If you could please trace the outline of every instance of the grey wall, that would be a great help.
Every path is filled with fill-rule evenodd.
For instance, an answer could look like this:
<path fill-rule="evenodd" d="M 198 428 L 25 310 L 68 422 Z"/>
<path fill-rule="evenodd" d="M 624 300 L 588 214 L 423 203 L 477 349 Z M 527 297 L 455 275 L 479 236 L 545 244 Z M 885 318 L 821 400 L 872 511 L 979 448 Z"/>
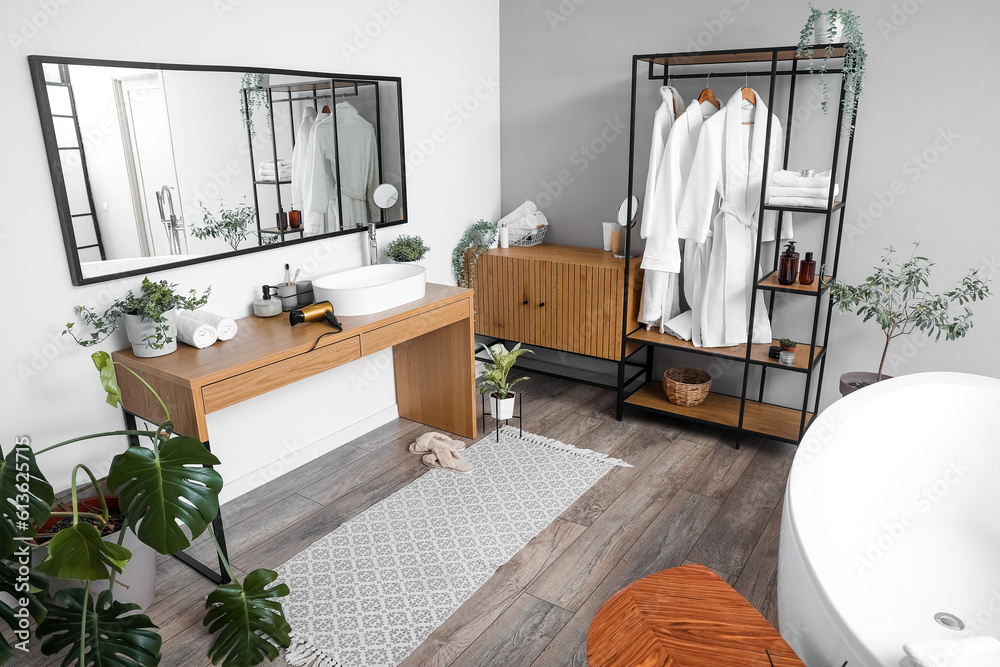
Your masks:
<path fill-rule="evenodd" d="M 995 278 L 1000 266 L 1000 230 L 988 193 L 995 191 L 998 172 L 994 159 L 1000 149 L 996 119 L 1000 90 L 983 82 L 996 79 L 970 67 L 994 68 L 1000 5 L 987 0 L 946 3 L 936 0 L 855 0 L 844 4 L 860 13 L 869 53 L 867 86 L 861 100 L 840 275 L 846 281 L 861 281 L 889 244 L 908 252 L 911 241 L 922 241 L 921 252 L 937 262 L 931 287 L 942 289 L 952 286 L 969 268 L 980 267 Z M 807 11 L 807 2 L 787 0 L 706 0 L 696 3 L 643 0 L 505 0 L 501 5 L 501 77 L 502 207 L 505 212 L 527 198 L 538 201 L 552 222 L 546 242 L 598 247 L 601 221 L 610 219 L 627 190 L 628 128 L 631 54 L 795 44 Z M 944 369 L 1000 376 L 1000 360 L 989 345 L 1000 324 L 1000 296 L 974 307 L 976 327 L 964 341 L 935 343 L 914 336 L 894 343 L 886 369 L 891 375 Z M 883 341 L 880 329 L 851 315 L 834 315 L 823 404 L 837 398 L 837 378 L 847 370 L 875 370 Z M 817 109 L 816 95 L 801 95 L 795 113 L 797 138 L 789 164 L 797 168 L 829 161 L 831 130 Z M 652 113 L 658 103 L 656 83 L 640 81 L 636 193 L 642 199 Z M 775 320 L 775 335 L 807 339 L 810 314 L 794 299 Z M 796 236 L 806 240 L 799 250 L 818 249 L 818 216 L 796 220 Z M 793 395 L 802 379 L 784 376 L 769 397 L 780 401 Z M 658 365 L 707 364 L 708 357 L 684 358 L 658 356 Z M 711 83 L 722 101 L 742 83 L 731 79 Z M 717 364 L 711 370 L 731 389 L 734 369 Z M 681 89 L 686 99 L 699 92 L 704 82 L 694 80 Z M 774 109 L 784 122 L 787 108 Z"/>

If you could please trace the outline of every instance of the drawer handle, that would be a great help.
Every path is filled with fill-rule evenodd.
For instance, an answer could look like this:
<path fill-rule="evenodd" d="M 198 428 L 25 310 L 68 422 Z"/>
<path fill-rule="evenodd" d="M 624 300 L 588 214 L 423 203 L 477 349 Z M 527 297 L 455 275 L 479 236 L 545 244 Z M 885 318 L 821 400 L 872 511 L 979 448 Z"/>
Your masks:
<path fill-rule="evenodd" d="M 542 301 L 539 305 L 539 307 L 544 307 L 545 305 L 544 301 L 543 303 Z"/>
<path fill-rule="evenodd" d="M 528 300 L 524 300 L 522 305 L 528 305 L 529 303 L 529 301 Z"/>

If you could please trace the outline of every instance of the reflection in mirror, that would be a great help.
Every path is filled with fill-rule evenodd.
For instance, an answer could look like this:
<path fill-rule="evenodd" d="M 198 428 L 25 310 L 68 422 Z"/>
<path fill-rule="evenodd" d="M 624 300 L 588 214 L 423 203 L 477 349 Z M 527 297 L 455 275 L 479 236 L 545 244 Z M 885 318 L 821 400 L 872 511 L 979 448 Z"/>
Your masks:
<path fill-rule="evenodd" d="M 207 68 L 37 57 L 30 61 L 74 284 L 85 284 L 139 273 L 151 266 L 188 264 L 317 238 L 361 231 L 370 221 L 387 225 L 407 222 L 400 83 L 399 78 L 315 75 L 280 71 L 249 72 L 233 68 Z M 396 196 L 380 205 L 375 196 L 379 186 L 393 188 Z"/>

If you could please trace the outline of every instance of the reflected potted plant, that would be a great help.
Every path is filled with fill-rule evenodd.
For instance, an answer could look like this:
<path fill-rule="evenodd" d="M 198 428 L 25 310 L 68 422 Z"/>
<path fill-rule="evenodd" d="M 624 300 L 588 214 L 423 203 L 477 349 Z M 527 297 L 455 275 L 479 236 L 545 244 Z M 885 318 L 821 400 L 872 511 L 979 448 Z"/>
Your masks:
<path fill-rule="evenodd" d="M 238 204 L 233 208 L 227 208 L 220 200 L 220 209 L 218 217 L 208 210 L 203 202 L 199 202 L 203 214 L 202 225 L 190 227 L 191 234 L 199 239 L 215 238 L 224 240 L 235 251 L 243 241 L 250 237 L 255 226 L 256 216 L 256 209 L 248 204 L 244 198 L 243 202 Z"/>
<path fill-rule="evenodd" d="M 480 395 L 490 393 L 490 413 L 496 420 L 510 419 L 513 415 L 515 395 L 511 390 L 514 385 L 529 378 L 524 376 L 511 381 L 507 378 L 514 365 L 517 358 L 526 353 L 534 353 L 528 349 L 522 349 L 518 342 L 509 352 L 502 343 L 497 343 L 492 346 L 483 345 L 490 359 L 485 365 L 477 379 Z"/>
<path fill-rule="evenodd" d="M 241 76 L 240 105 L 240 110 L 244 123 L 252 138 L 256 138 L 256 131 L 253 119 L 255 110 L 259 108 L 264 109 L 268 108 L 268 99 L 267 88 L 269 84 L 269 74 L 246 72 Z"/>
<path fill-rule="evenodd" d="M 176 308 L 194 310 L 206 304 L 212 288 L 208 287 L 199 297 L 195 289 L 191 289 L 187 297 L 175 292 L 176 285 L 163 280 L 155 283 L 144 276 L 139 295 L 135 295 L 132 290 L 117 300 L 101 314 L 85 305 L 78 306 L 77 310 L 83 322 L 95 330 L 87 337 L 79 338 L 74 331 L 74 323 L 67 323 L 62 335 L 68 334 L 80 345 L 86 347 L 97 345 L 110 336 L 124 322 L 133 353 L 138 357 L 155 357 L 165 355 L 176 351 Z"/>
<path fill-rule="evenodd" d="M 830 299 L 842 311 L 854 311 L 865 322 L 874 319 L 882 329 L 885 339 L 878 372 L 850 372 L 841 375 L 840 388 L 842 396 L 889 377 L 883 373 L 889 347 L 894 339 L 917 331 L 937 339 L 954 340 L 965 336 L 973 326 L 971 310 L 966 306 L 959 315 L 953 315 L 948 311 L 953 303 L 963 307 L 966 303 L 983 300 L 991 294 L 988 278 L 980 278 L 978 269 L 970 271 L 955 288 L 936 294 L 928 291 L 930 268 L 935 264 L 928 259 L 915 254 L 920 243 L 914 242 L 914 249 L 909 259 L 901 264 L 893 259 L 894 248 L 888 248 L 875 272 L 859 285 L 853 286 L 838 280 L 829 282 Z"/>
<path fill-rule="evenodd" d="M 387 244 L 385 251 L 386 257 L 395 262 L 399 263 L 420 262 L 431 248 L 427 247 L 420 236 L 401 235 Z"/>
<path fill-rule="evenodd" d="M 117 599 L 116 580 L 136 556 L 123 543 L 126 532 L 163 555 L 179 552 L 204 533 L 209 535 L 232 582 L 218 586 L 207 598 L 204 624 L 211 634 L 218 634 L 207 656 L 215 664 L 247 667 L 278 658 L 280 648 L 290 646 L 290 629 L 278 599 L 290 594 L 286 584 L 272 585 L 278 573 L 263 568 L 250 572 L 241 584 L 222 554 L 210 525 L 218 513 L 223 479 L 212 467 L 221 463 L 198 439 L 174 435 L 166 405 L 149 385 L 131 369 L 111 359 L 106 352 L 92 354 L 110 405 L 119 406 L 121 395 L 116 378 L 116 366 L 136 376 L 150 392 L 166 418 L 153 430 L 123 430 L 80 436 L 37 451 L 22 439 L 0 458 L 0 591 L 13 595 L 15 608 L 7 597 L 0 596 L 0 618 L 26 646 L 31 637 L 27 626 L 19 621 L 27 615 L 36 621 L 41 654 L 48 656 L 64 655 L 62 665 L 154 666 L 160 662 L 161 639 L 148 616 L 137 613 L 140 606 Z M 76 465 L 70 480 L 70 523 L 47 541 L 45 558 L 34 568 L 23 568 L 30 559 L 31 542 L 54 515 L 53 487 L 39 469 L 36 456 L 81 441 L 126 434 L 148 439 L 148 446 L 129 447 L 113 458 L 106 486 L 119 497 L 118 540 L 101 540 L 101 533 L 113 520 L 107 496 L 85 464 Z M 77 473 L 82 470 L 93 481 L 98 503 L 88 508 L 78 504 Z M 40 574 L 83 582 L 50 595 Z M 0 634 L 0 665 L 9 661 L 17 650 Z M 107 588 L 94 597 L 94 582 L 107 582 Z"/>

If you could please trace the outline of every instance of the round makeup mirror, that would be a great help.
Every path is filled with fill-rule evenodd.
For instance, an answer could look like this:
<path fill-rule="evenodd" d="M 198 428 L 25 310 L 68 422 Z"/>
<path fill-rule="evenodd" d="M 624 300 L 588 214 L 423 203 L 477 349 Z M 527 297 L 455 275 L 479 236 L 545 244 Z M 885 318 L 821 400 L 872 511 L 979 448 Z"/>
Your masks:
<path fill-rule="evenodd" d="M 627 198 L 623 200 L 618 210 L 617 218 L 619 225 L 624 226 L 635 220 L 639 204 L 638 200 L 636 196 L 631 196 L 631 217 L 628 217 L 628 209 L 629 199 Z"/>
<path fill-rule="evenodd" d="M 387 209 L 392 207 L 398 200 L 398 191 L 396 187 L 390 184 L 384 184 L 378 186 L 373 192 L 372 197 L 375 204 L 381 209 Z"/>

